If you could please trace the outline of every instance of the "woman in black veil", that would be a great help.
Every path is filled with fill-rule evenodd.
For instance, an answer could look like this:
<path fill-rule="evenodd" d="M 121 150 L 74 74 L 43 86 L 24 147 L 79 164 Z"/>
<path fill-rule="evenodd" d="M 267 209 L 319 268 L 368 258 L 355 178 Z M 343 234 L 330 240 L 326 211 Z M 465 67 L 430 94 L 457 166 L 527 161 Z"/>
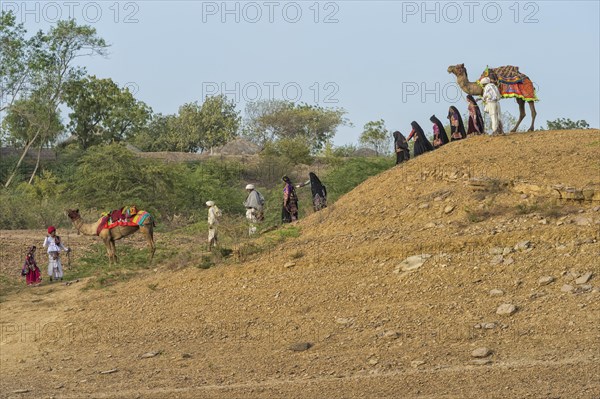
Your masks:
<path fill-rule="evenodd" d="M 311 172 L 309 174 L 309 180 L 296 186 L 298 188 L 303 187 L 310 184 L 311 188 L 312 200 L 313 204 L 313 208 L 315 212 L 327 207 L 327 193 L 326 186 L 322 184 L 320 180 L 315 173 Z"/>
<path fill-rule="evenodd" d="M 420 126 L 416 121 L 411 122 L 412 130 L 410 134 L 407 139 L 409 142 L 414 135 L 415 139 L 414 146 L 413 152 L 414 150 L 414 156 L 416 157 L 428 151 L 435 150 L 425 135 L 424 132 Z"/>
<path fill-rule="evenodd" d="M 394 142 L 394 148 L 396 156 L 396 165 L 401 163 L 410 159 L 410 154 L 407 139 L 398 131 L 393 132 Z"/>
<path fill-rule="evenodd" d="M 482 115 L 480 110 L 474 97 L 470 93 L 467 97 L 469 115 L 467 135 L 474 134 L 478 135 L 484 133 L 484 123 Z"/>
<path fill-rule="evenodd" d="M 449 143 L 448 137 L 444 127 L 440 120 L 434 115 L 430 116 L 430 120 L 433 124 L 433 131 L 434 135 L 433 140 L 433 148 L 437 148 L 445 144 Z"/>
<path fill-rule="evenodd" d="M 451 133 L 451 141 L 459 140 L 466 138 L 466 133 L 462 119 L 460 113 L 456 107 L 450 105 L 448 116 L 449 121 L 450 119 Z"/>

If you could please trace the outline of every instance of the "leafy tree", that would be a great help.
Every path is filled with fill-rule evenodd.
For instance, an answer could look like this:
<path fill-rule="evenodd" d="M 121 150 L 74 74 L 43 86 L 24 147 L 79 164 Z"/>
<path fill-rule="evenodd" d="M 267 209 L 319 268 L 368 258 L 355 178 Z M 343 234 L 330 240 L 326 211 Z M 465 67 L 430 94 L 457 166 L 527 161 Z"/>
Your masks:
<path fill-rule="evenodd" d="M 240 122 L 240 117 L 233 101 L 228 102 L 226 96 L 220 95 L 206 98 L 204 103 L 200 105 L 196 102 L 183 104 L 179 109 L 177 115 L 154 115 L 146 128 L 140 130 L 132 140 L 138 148 L 149 151 L 201 152 L 226 143 L 236 137 Z"/>
<path fill-rule="evenodd" d="M 69 114 L 70 120 L 68 127 L 72 135 L 76 137 L 82 148 L 86 149 L 93 145 L 115 141 L 121 141 L 145 125 L 151 116 L 151 109 L 144 103 L 135 99 L 128 89 L 119 87 L 110 79 L 98 79 L 94 75 L 77 80 L 72 80 L 66 84 L 65 93 L 66 104 L 74 111 Z"/>
<path fill-rule="evenodd" d="M 42 99 L 33 98 L 17 100 L 8 110 L 7 117 L 3 119 L 1 129 L 3 133 L 10 132 L 7 136 L 7 141 L 15 145 L 22 145 L 26 146 L 37 138 L 37 158 L 36 165 L 30 177 L 29 183 L 32 183 L 40 164 L 40 156 L 42 147 L 52 141 L 64 130 L 60 120 L 57 109 L 52 105 Z"/>
<path fill-rule="evenodd" d="M 11 108 L 19 99 L 32 99 L 41 100 L 46 103 L 56 112 L 62 100 L 66 83 L 82 77 L 85 73 L 85 68 L 73 64 L 77 58 L 96 54 L 105 55 L 107 46 L 104 40 L 96 35 L 96 30 L 88 26 L 76 24 L 74 20 L 60 21 L 46 33 L 39 31 L 29 39 L 25 38 L 25 30 L 22 24 L 17 24 L 13 13 L 3 11 L 0 15 L 0 47 L 3 55 L 0 59 L 0 83 L 2 87 L 1 97 L 6 99 L 6 104 L 0 105 L 0 111 Z M 44 132 L 40 126 L 25 145 L 23 151 L 4 187 L 9 186 L 31 145 L 36 144 L 40 145 L 40 138 Z"/>
<path fill-rule="evenodd" d="M 570 119 L 558 118 L 553 121 L 547 121 L 547 130 L 566 130 L 585 129 L 589 129 L 590 127 L 588 123 L 584 120 L 573 121 Z"/>
<path fill-rule="evenodd" d="M 359 138 L 359 143 L 375 150 L 377 156 L 385 152 L 387 147 L 389 147 L 390 139 L 389 131 L 386 129 L 384 120 L 383 119 L 376 121 L 371 121 L 365 124 L 362 132 Z"/>
<path fill-rule="evenodd" d="M 263 147 L 267 142 L 285 138 L 301 137 L 309 143 L 312 153 L 319 151 L 327 142 L 333 138 L 338 127 L 344 125 L 350 125 L 349 121 L 343 117 L 346 112 L 342 109 L 331 109 L 305 104 L 298 105 L 288 101 L 276 100 L 265 100 L 247 105 L 246 112 L 247 119 L 245 124 L 244 135 Z"/>
<path fill-rule="evenodd" d="M 239 129 L 241 118 L 235 108 L 235 103 L 232 101 L 228 102 L 227 97 L 223 95 L 219 95 L 206 98 L 199 111 L 199 121 L 201 129 L 201 136 L 199 142 L 199 146 L 202 151 L 224 144 L 236 137 Z"/>

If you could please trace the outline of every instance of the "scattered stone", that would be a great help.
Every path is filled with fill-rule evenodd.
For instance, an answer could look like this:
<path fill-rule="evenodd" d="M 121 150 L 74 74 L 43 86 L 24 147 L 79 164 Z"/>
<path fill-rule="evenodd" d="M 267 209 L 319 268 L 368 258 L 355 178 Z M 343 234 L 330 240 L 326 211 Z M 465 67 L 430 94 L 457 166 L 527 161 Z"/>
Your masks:
<path fill-rule="evenodd" d="M 574 291 L 574 287 L 572 285 L 566 284 L 562 286 L 561 289 L 562 292 L 572 292 Z"/>
<path fill-rule="evenodd" d="M 564 224 L 564 222 L 562 221 L 557 221 L 556 224 L 558 226 L 560 226 Z"/>
<path fill-rule="evenodd" d="M 353 320 L 349 318 L 338 318 L 335 320 L 337 324 L 340 324 L 344 325 L 351 324 Z"/>
<path fill-rule="evenodd" d="M 490 323 L 485 323 L 482 325 L 484 329 L 492 329 L 496 328 L 496 323 L 492 322 L 488 322 Z"/>
<path fill-rule="evenodd" d="M 159 355 L 162 352 L 158 351 L 160 352 L 148 352 L 141 355 L 140 358 L 144 359 L 147 358 L 151 358 Z"/>
<path fill-rule="evenodd" d="M 554 277 L 550 276 L 543 276 L 538 279 L 538 283 L 540 286 L 544 286 L 549 284 L 553 282 L 555 280 Z"/>
<path fill-rule="evenodd" d="M 54 386 L 54 389 L 60 389 L 64 388 L 64 384 L 59 384 L 61 385 Z"/>
<path fill-rule="evenodd" d="M 376 365 L 378 364 L 378 360 L 374 358 L 370 359 L 369 359 L 368 363 L 371 365 Z"/>
<path fill-rule="evenodd" d="M 405 271 L 403 272 L 415 270 L 419 268 L 424 264 L 426 260 L 432 256 L 429 254 L 423 254 L 411 256 L 402 261 L 393 272 L 398 273 L 401 271 Z"/>
<path fill-rule="evenodd" d="M 392 340 L 394 340 L 400 337 L 400 333 L 397 331 L 390 331 L 392 330 L 384 332 L 383 337 L 384 338 Z"/>
<path fill-rule="evenodd" d="M 443 197 L 439 196 L 438 196 L 434 198 L 434 201 L 439 202 L 443 200 Z"/>
<path fill-rule="evenodd" d="M 503 264 L 506 265 L 510 265 L 514 263 L 514 259 L 511 257 L 507 258 L 506 257 L 503 261 Z"/>
<path fill-rule="evenodd" d="M 504 295 L 504 291 L 503 291 L 499 289 L 493 289 L 488 293 L 492 296 L 499 296 Z"/>
<path fill-rule="evenodd" d="M 580 215 L 581 216 L 577 216 L 573 221 L 577 226 L 590 226 L 592 223 L 591 219 L 588 218 Z"/>
<path fill-rule="evenodd" d="M 104 371 L 101 371 L 100 374 L 112 374 L 118 372 L 118 369 L 116 368 L 108 370 Z"/>
<path fill-rule="evenodd" d="M 284 268 L 290 268 L 295 266 L 297 264 L 294 262 L 286 262 L 288 263 L 284 264 Z"/>
<path fill-rule="evenodd" d="M 14 394 L 18 394 L 27 393 L 31 391 L 28 389 L 18 389 L 13 391 Z"/>
<path fill-rule="evenodd" d="M 528 197 L 528 195 L 526 194 L 521 194 L 520 198 L 523 199 L 527 199 Z"/>
<path fill-rule="evenodd" d="M 543 225 L 547 225 L 548 223 L 549 222 L 545 219 L 540 219 L 538 223 Z"/>
<path fill-rule="evenodd" d="M 593 208 L 593 211 L 597 212 L 600 211 L 600 206 L 597 206 Z"/>
<path fill-rule="evenodd" d="M 471 364 L 478 365 L 487 365 L 492 363 L 492 360 L 488 358 L 484 358 L 486 359 L 475 359 L 471 360 Z"/>
<path fill-rule="evenodd" d="M 517 251 L 524 251 L 530 248 L 531 248 L 531 242 L 527 240 L 526 241 L 522 241 L 516 244 L 514 248 Z"/>
<path fill-rule="evenodd" d="M 510 315 L 514 314 L 517 310 L 516 306 L 512 304 L 505 303 L 505 304 L 500 305 L 497 309 L 496 313 L 500 315 Z"/>
<path fill-rule="evenodd" d="M 413 361 L 411 361 L 411 367 L 416 368 L 417 368 L 425 364 L 426 363 L 425 361 L 415 360 Z"/>
<path fill-rule="evenodd" d="M 188 353 L 183 353 L 182 356 L 183 359 L 187 359 L 192 357 L 192 355 Z"/>
<path fill-rule="evenodd" d="M 476 329 L 481 329 L 482 327 L 482 325 L 478 323 L 479 324 L 475 324 L 474 327 Z"/>
<path fill-rule="evenodd" d="M 504 261 L 504 257 L 501 255 L 495 255 L 490 262 L 491 265 L 496 265 L 500 264 Z"/>
<path fill-rule="evenodd" d="M 429 204 L 427 203 L 424 203 L 420 204 L 418 208 L 421 209 L 425 209 L 429 208 Z"/>
<path fill-rule="evenodd" d="M 424 227 L 427 229 L 434 228 L 436 227 L 435 223 L 431 222 L 427 223 Z"/>
<path fill-rule="evenodd" d="M 447 214 L 451 213 L 455 208 L 455 206 L 453 205 L 449 205 L 444 208 L 444 213 Z"/>
<path fill-rule="evenodd" d="M 290 346 L 289 348 L 291 351 L 302 352 L 300 351 L 305 351 L 309 349 L 313 346 L 313 344 L 309 342 L 299 342 L 301 343 L 296 343 Z"/>
<path fill-rule="evenodd" d="M 505 247 L 502 252 L 503 255 L 507 255 L 513 252 L 512 248 L 508 247 Z"/>
<path fill-rule="evenodd" d="M 579 285 L 584 284 L 585 284 L 590 280 L 592 276 L 592 272 L 587 272 L 575 280 L 575 283 Z"/>
<path fill-rule="evenodd" d="M 492 255 L 502 255 L 504 250 L 500 247 L 494 247 L 490 249 L 489 252 Z"/>
<path fill-rule="evenodd" d="M 493 353 L 492 352 L 489 348 L 484 347 L 480 347 L 472 351 L 471 356 L 477 358 L 484 358 L 489 356 Z"/>

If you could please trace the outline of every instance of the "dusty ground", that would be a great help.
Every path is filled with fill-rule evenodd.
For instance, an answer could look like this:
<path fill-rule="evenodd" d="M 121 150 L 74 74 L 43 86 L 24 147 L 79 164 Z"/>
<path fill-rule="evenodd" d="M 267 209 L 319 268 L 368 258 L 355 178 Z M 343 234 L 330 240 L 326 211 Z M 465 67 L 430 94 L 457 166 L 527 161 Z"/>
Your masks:
<path fill-rule="evenodd" d="M 0 390 L 2 397 L 57 398 L 345 397 L 436 398 L 600 398 L 600 236 L 600 201 L 558 201 L 551 196 L 520 193 L 513 183 L 523 181 L 541 187 L 558 184 L 591 189 L 600 188 L 600 131 L 533 132 L 496 138 L 484 137 L 453 143 L 366 181 L 331 207 L 298 223 L 302 234 L 243 263 L 232 262 L 205 270 L 192 267 L 173 271 L 161 263 L 138 278 L 101 290 L 80 291 L 79 285 L 46 285 L 12 294 L 1 303 Z M 8 251 L 23 246 L 24 236 L 39 237 L 38 232 L 2 233 L 0 246 Z M 395 272 L 406 257 L 421 254 L 431 255 L 419 269 Z M 486 346 L 492 353 L 476 365 L 472 350 Z M 495 313 L 501 304 L 513 304 L 517 311 L 510 316 Z M 492 182 L 481 191 L 471 188 L 472 180 Z M 539 280 L 543 277 L 553 277 L 548 284 Z"/>

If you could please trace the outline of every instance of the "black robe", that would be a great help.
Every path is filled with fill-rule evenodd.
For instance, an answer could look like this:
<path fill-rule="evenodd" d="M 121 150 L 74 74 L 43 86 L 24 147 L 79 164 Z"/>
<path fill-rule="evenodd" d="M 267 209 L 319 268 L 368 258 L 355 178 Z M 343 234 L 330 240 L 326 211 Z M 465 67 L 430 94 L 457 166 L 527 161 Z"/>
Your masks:
<path fill-rule="evenodd" d="M 322 184 L 319 178 L 312 172 L 310 172 L 309 175 L 310 180 L 312 197 L 313 201 L 313 207 L 314 211 L 318 211 L 326 207 L 327 207 L 327 195 L 326 186 Z"/>
<path fill-rule="evenodd" d="M 439 131 L 439 135 L 442 142 L 441 146 L 442 145 L 450 143 L 449 142 L 448 136 L 444 127 L 440 120 L 434 115 L 430 116 L 430 121 L 436 125 L 438 127 Z M 434 141 L 435 139 L 435 134 L 434 136 Z"/>
<path fill-rule="evenodd" d="M 426 152 L 434 150 L 433 146 L 426 137 L 424 132 L 420 126 L 416 121 L 411 122 L 412 127 L 415 132 L 416 136 L 414 144 L 414 156 L 416 157 Z"/>
<path fill-rule="evenodd" d="M 457 132 L 460 133 L 462 139 L 466 138 L 466 130 L 465 130 L 461 114 L 460 113 L 456 107 L 452 106 L 449 109 L 448 118 L 450 122 L 451 128 L 451 132 L 450 137 L 451 141 L 460 140 L 457 138 L 453 138 L 452 135 Z M 458 121 L 458 127 L 452 126 L 452 119 L 453 112 L 456 116 Z"/>
<path fill-rule="evenodd" d="M 474 106 L 475 114 L 475 118 L 472 117 L 469 111 L 468 127 L 467 134 L 484 134 L 484 123 L 482 115 L 478 105 L 472 95 L 468 95 L 467 98 Z"/>
<path fill-rule="evenodd" d="M 396 156 L 396 164 L 399 164 L 410 159 L 410 154 L 408 144 L 405 137 L 398 131 L 393 132 L 394 142 L 394 148 Z"/>

